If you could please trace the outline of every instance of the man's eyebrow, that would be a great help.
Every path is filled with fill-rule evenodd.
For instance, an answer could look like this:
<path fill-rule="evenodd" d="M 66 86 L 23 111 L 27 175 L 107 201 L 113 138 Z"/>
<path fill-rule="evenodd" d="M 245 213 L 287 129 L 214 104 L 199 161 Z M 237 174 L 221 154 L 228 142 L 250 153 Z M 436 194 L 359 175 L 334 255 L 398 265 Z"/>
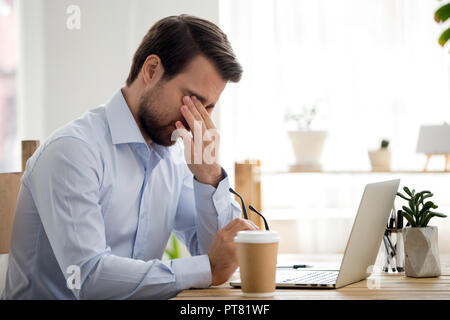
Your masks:
<path fill-rule="evenodd" d="M 190 96 L 194 96 L 203 104 L 205 104 L 207 101 L 208 100 L 204 97 L 190 90 L 186 90 L 187 94 L 186 95 Z M 206 108 L 210 108 L 214 107 L 214 104 L 210 104 L 210 105 L 204 107 Z"/>

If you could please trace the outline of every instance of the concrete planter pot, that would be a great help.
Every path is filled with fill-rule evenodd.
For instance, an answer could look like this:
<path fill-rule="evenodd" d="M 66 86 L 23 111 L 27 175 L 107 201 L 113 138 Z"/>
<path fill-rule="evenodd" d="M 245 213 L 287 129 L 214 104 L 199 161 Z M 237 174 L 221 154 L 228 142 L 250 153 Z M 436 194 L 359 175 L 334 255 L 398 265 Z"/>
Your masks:
<path fill-rule="evenodd" d="M 418 228 L 413 228 L 409 227 L 402 230 L 403 232 L 405 252 L 405 275 L 411 277 L 436 277 L 441 274 L 441 270 L 438 243 L 438 228 L 434 226 L 428 226 L 430 227 Z"/>
<path fill-rule="evenodd" d="M 387 149 L 380 149 L 378 150 L 368 151 L 368 153 L 370 161 L 372 167 L 372 171 L 390 171 L 391 167 L 391 152 Z"/>
<path fill-rule="evenodd" d="M 327 137 L 327 131 L 320 131 L 306 130 L 304 131 L 298 130 L 296 131 L 287 131 L 294 151 L 296 161 L 295 166 L 303 167 L 313 169 L 321 169 L 321 157 L 325 141 Z"/>

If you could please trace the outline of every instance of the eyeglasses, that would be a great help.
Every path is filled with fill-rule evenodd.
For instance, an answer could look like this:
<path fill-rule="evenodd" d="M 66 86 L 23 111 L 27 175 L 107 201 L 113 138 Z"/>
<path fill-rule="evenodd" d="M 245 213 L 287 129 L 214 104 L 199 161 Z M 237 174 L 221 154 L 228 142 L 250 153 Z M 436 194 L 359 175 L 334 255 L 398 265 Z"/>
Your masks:
<path fill-rule="evenodd" d="M 230 187 L 229 190 L 232 193 L 237 196 L 241 200 L 241 204 L 244 217 L 244 218 L 248 220 L 248 216 L 244 201 L 240 194 L 239 194 L 234 190 Z M 267 222 L 263 215 L 256 210 L 252 205 L 249 205 L 249 209 L 258 215 L 263 219 L 266 231 L 267 230 L 269 230 L 269 227 Z"/>

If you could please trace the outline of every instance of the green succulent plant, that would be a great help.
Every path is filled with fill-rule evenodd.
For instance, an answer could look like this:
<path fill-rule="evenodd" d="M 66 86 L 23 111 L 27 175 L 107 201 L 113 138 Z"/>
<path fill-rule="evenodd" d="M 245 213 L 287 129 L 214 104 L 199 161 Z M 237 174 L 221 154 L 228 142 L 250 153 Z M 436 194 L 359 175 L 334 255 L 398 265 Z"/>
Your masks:
<path fill-rule="evenodd" d="M 389 145 L 389 140 L 385 139 L 384 138 L 381 142 L 381 149 L 387 149 Z"/>
<path fill-rule="evenodd" d="M 397 195 L 408 202 L 408 206 L 402 206 L 402 213 L 409 223 L 411 227 L 426 227 L 432 217 L 439 217 L 443 218 L 447 217 L 445 214 L 432 211 L 430 211 L 439 208 L 431 201 L 424 201 L 427 199 L 432 197 L 434 195 L 429 191 L 423 191 L 416 193 L 414 189 L 411 191 L 406 185 L 403 189 L 407 195 L 405 195 L 397 191 Z"/>
<path fill-rule="evenodd" d="M 434 17 L 435 21 L 439 23 L 444 23 L 450 16 L 450 3 L 446 3 L 436 10 Z M 442 33 L 438 39 L 439 45 L 444 46 L 450 38 L 450 27 L 445 30 Z"/>

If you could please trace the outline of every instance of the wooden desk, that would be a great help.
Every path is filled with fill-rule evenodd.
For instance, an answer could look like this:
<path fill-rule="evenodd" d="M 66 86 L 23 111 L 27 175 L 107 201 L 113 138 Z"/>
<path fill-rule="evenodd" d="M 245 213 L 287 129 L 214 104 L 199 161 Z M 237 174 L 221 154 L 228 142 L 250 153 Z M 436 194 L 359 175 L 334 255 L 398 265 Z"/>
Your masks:
<path fill-rule="evenodd" d="M 336 290 L 324 289 L 277 289 L 274 297 L 264 299 L 289 300 L 346 300 L 350 299 L 363 300 L 392 300 L 396 299 L 403 300 L 426 300 L 430 299 L 437 300 L 450 300 L 450 254 L 441 254 L 441 266 L 442 276 L 435 278 L 413 278 L 407 277 L 402 273 L 393 273 L 387 274 L 380 271 L 374 273 L 367 279 Z M 206 289 L 198 289 L 184 290 L 173 299 L 208 300 L 216 299 L 225 300 L 248 299 L 256 299 L 243 297 L 241 289 L 232 288 L 228 282 L 220 286 L 213 287 Z M 326 256 L 318 255 L 280 255 L 278 259 L 278 264 L 309 263 L 314 264 L 318 266 L 331 263 L 338 266 L 342 255 L 331 255 Z M 238 276 L 236 273 L 233 277 Z"/>

